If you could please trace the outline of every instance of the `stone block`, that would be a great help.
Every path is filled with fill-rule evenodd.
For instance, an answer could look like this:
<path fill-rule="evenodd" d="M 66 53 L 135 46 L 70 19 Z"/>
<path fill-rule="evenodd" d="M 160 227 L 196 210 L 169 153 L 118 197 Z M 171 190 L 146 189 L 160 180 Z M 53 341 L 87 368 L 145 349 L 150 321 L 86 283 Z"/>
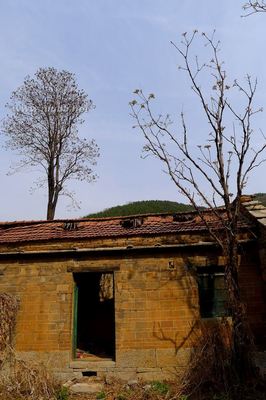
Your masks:
<path fill-rule="evenodd" d="M 156 365 L 156 354 L 154 349 L 145 349 L 139 348 L 141 349 L 127 350 L 121 350 L 117 355 L 116 363 L 118 367 L 151 367 L 155 367 Z"/>
<path fill-rule="evenodd" d="M 70 370 L 68 371 L 70 372 L 53 372 L 54 377 L 61 383 L 65 383 L 66 381 L 68 382 L 72 382 L 73 378 L 82 379 L 83 376 L 82 373 L 81 373 L 77 375 Z"/>
<path fill-rule="evenodd" d="M 168 380 L 172 380 L 173 376 L 168 373 L 165 372 L 158 368 L 153 368 L 149 370 L 144 370 L 138 369 L 137 372 L 137 378 L 141 380 L 142 381 L 154 381 L 158 380 L 159 381 Z"/>
<path fill-rule="evenodd" d="M 115 369 L 114 371 L 106 372 L 105 377 L 106 384 L 107 383 L 112 383 L 113 379 L 119 379 L 127 382 L 131 380 L 135 380 L 137 376 L 135 368 L 124 368 L 122 369 Z"/>
<path fill-rule="evenodd" d="M 187 364 L 189 360 L 191 352 L 191 349 L 180 349 L 176 351 L 174 348 L 169 349 L 165 348 L 166 349 L 156 349 L 157 366 L 162 368 L 183 366 Z"/>
<path fill-rule="evenodd" d="M 69 366 L 74 369 L 77 370 L 92 370 L 90 371 L 104 370 L 110 368 L 114 368 L 115 366 L 115 362 L 111 360 L 107 360 L 97 361 L 96 360 L 92 361 L 83 360 L 79 361 L 80 360 L 73 360 L 75 361 L 71 361 Z"/>
<path fill-rule="evenodd" d="M 64 370 L 69 366 L 70 352 L 68 351 L 50 351 L 52 352 L 44 351 L 19 351 L 18 356 L 22 359 L 29 362 L 35 362 L 37 361 L 44 364 L 47 368 L 50 368 L 54 370 Z"/>
<path fill-rule="evenodd" d="M 71 289 L 68 284 L 59 284 L 58 286 L 57 284 L 56 291 L 59 293 L 68 293 L 70 290 Z"/>
<path fill-rule="evenodd" d="M 74 393 L 95 393 L 100 392 L 104 389 L 104 385 L 103 383 L 95 382 L 92 382 L 88 383 L 77 383 L 73 384 L 70 388 L 70 391 Z"/>

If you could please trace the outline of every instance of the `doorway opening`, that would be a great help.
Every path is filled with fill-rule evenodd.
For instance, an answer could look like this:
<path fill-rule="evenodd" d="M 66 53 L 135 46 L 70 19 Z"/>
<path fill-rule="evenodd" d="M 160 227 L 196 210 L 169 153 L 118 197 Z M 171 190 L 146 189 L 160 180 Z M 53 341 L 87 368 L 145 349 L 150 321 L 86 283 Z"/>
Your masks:
<path fill-rule="evenodd" d="M 115 358 L 115 321 L 114 298 L 114 277 L 113 272 L 87 272 L 83 273 L 74 273 L 75 287 L 74 334 L 74 357 L 78 359 L 87 359 L 95 357 L 113 359 Z"/>

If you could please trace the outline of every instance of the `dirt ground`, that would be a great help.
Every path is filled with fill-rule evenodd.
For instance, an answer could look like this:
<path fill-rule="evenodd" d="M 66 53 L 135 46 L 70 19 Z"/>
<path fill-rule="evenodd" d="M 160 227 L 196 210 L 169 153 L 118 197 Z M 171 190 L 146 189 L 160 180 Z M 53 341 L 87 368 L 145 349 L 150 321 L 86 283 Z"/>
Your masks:
<path fill-rule="evenodd" d="M 173 392 L 174 385 L 169 383 L 157 382 L 148 383 L 140 382 L 131 382 L 125 383 L 117 381 L 113 381 L 109 383 L 104 385 L 104 388 L 101 392 L 93 394 L 71 394 L 68 400 L 133 400 L 153 400 L 174 399 L 174 390 Z M 186 400 L 184 397 L 182 400 Z"/>
<path fill-rule="evenodd" d="M 154 382 L 150 383 L 145 383 L 143 382 L 127 384 L 115 381 L 105 385 L 103 391 L 95 394 L 72 394 L 66 399 L 61 400 L 231 400 L 231 396 L 224 393 L 208 393 L 207 387 L 205 393 L 190 395 L 192 396 L 178 395 L 178 387 L 173 383 Z M 263 383 L 263 386 L 254 388 L 249 390 L 249 388 L 245 389 L 245 394 L 239 394 L 238 400 L 266 400 L 266 387 Z"/>

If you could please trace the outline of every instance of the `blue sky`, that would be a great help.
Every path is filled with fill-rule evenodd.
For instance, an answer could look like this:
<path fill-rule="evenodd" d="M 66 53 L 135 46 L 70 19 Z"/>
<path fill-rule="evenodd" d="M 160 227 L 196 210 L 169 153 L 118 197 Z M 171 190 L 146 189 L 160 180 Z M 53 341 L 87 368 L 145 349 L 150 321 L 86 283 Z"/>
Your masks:
<path fill-rule="evenodd" d="M 146 91 L 156 93 L 157 109 L 177 116 L 184 109 L 193 140 L 198 141 L 204 133 L 201 127 L 201 115 L 184 75 L 177 68 L 180 60 L 170 41 L 179 43 L 182 32 L 196 29 L 210 33 L 216 28 L 216 35 L 222 42 L 222 57 L 231 77 L 242 79 L 247 72 L 258 79 L 257 103 L 265 108 L 266 98 L 266 58 L 265 45 L 266 15 L 257 15 L 241 19 L 243 1 L 223 0 L 28 0 L 0 0 L 0 41 L 1 63 L 0 86 L 0 118 L 4 117 L 6 111 L 4 107 L 11 94 L 22 82 L 26 75 L 33 75 L 38 68 L 52 66 L 59 69 L 65 69 L 75 73 L 78 83 L 95 103 L 96 109 L 89 113 L 80 131 L 81 136 L 94 137 L 101 149 L 101 156 L 97 168 L 99 180 L 93 184 L 74 182 L 69 187 L 76 192 L 76 197 L 81 203 L 81 209 L 68 209 L 68 199 L 60 199 L 56 214 L 58 218 L 78 217 L 111 206 L 137 200 L 154 199 L 184 200 L 164 173 L 159 162 L 150 158 L 143 160 L 140 156 L 144 139 L 132 127 L 133 123 L 128 104 L 135 88 L 142 88 Z M 43 219 L 46 212 L 46 191 L 30 191 L 33 181 L 38 180 L 38 172 L 29 171 L 7 176 L 10 164 L 16 160 L 16 155 L 1 148 L 0 166 L 1 194 L 0 220 Z M 266 192 L 265 165 L 250 178 L 246 192 Z M 265 112 L 257 117 L 257 127 L 265 127 Z M 0 144 L 4 144 L 1 136 Z"/>

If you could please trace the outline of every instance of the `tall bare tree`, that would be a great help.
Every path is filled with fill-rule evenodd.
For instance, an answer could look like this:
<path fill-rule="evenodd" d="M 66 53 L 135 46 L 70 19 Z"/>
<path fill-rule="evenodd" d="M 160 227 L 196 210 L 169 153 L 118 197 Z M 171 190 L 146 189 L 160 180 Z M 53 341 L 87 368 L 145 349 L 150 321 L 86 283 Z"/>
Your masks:
<path fill-rule="evenodd" d="M 11 95 L 11 102 L 6 105 L 9 112 L 3 122 L 3 131 L 7 138 L 7 147 L 18 151 L 21 158 L 18 168 L 28 166 L 32 167 L 41 166 L 45 174 L 45 178 L 42 184 L 47 184 L 48 192 L 47 215 L 48 220 L 54 219 L 56 207 L 58 202 L 59 195 L 73 196 L 67 189 L 66 182 L 71 179 L 91 181 L 95 180 L 96 176 L 92 169 L 99 155 L 99 150 L 94 140 L 82 139 L 78 137 L 78 126 L 84 122 L 82 115 L 93 108 L 93 104 L 84 91 L 78 88 L 74 74 L 64 70 L 60 71 L 53 68 L 40 68 L 33 78 L 27 76 L 21 86 Z"/>
<path fill-rule="evenodd" d="M 230 82 L 219 56 L 220 46 L 219 42 L 203 33 L 200 39 L 197 30 L 192 35 L 184 34 L 180 46 L 172 43 L 182 60 L 180 69 L 185 72 L 205 118 L 209 132 L 205 142 L 195 144 L 198 132 L 189 133 L 184 114 L 181 114 L 181 129 L 176 132 L 169 114 L 165 116 L 154 113 L 151 103 L 155 96 L 151 94 L 146 96 L 140 88 L 135 91 L 135 98 L 130 104 L 136 128 L 140 129 L 145 140 L 144 155 L 151 155 L 162 161 L 166 172 L 179 190 L 190 202 L 194 206 L 210 234 L 218 244 L 225 258 L 225 279 L 228 292 L 233 325 L 233 353 L 234 364 L 244 377 L 249 373 L 252 362 L 250 357 L 252 346 L 252 336 L 249 330 L 244 305 L 241 298 L 238 273 L 238 226 L 242 193 L 250 173 L 263 162 L 263 153 L 266 148 L 266 140 L 264 134 L 258 134 L 252 127 L 254 117 L 261 109 L 254 108 L 254 100 L 257 84 L 248 75 L 244 86 L 237 81 Z M 193 55 L 193 46 L 197 39 L 202 40 L 204 45 L 210 53 L 208 61 L 200 64 L 198 57 Z M 212 224 L 206 215 L 198 205 L 199 203 L 212 211 Z M 223 205 L 223 213 L 216 205 Z M 229 101 L 232 93 L 234 101 Z M 234 97 L 235 89 L 239 93 Z"/>

